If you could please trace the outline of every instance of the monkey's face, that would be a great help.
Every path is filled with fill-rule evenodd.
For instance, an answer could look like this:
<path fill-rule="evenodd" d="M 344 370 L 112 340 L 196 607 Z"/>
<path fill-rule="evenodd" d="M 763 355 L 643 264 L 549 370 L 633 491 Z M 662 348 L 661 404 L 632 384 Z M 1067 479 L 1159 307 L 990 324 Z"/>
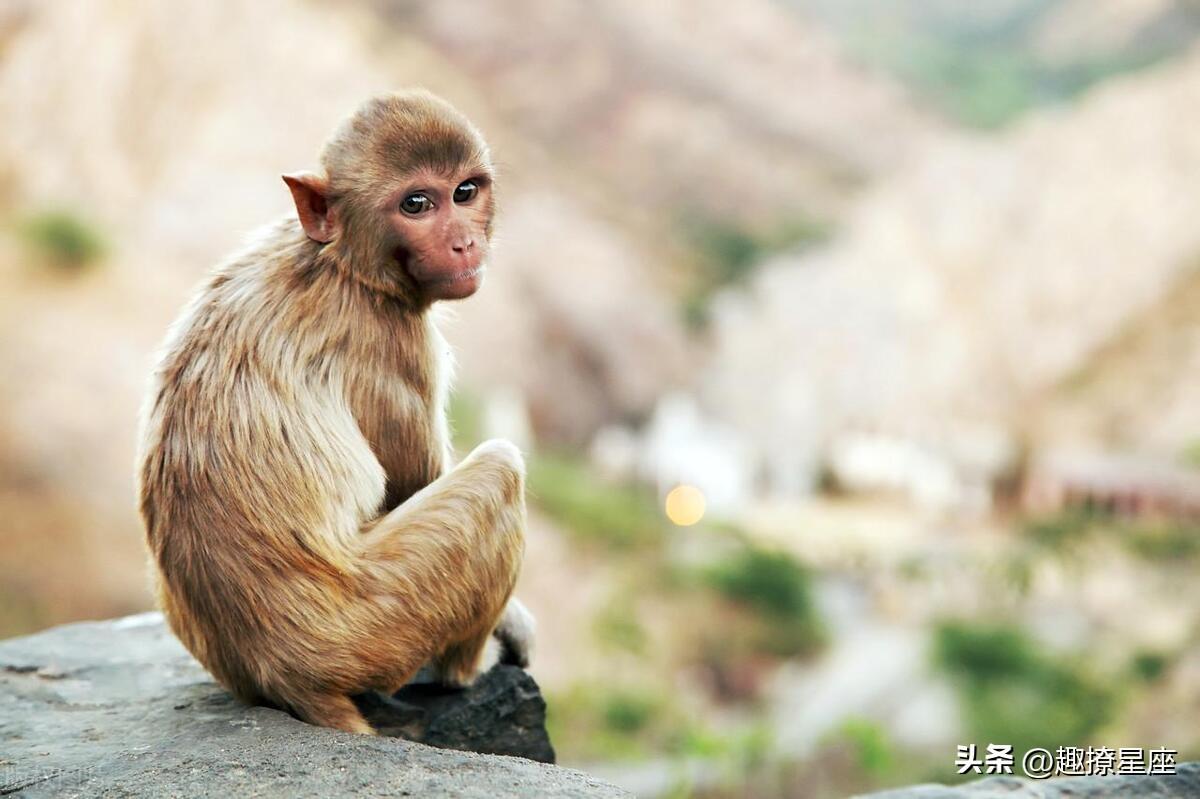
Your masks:
<path fill-rule="evenodd" d="M 404 183 L 404 187 L 391 198 L 386 213 L 389 225 L 399 241 L 394 253 L 398 266 L 407 273 L 427 301 L 461 299 L 472 295 L 482 283 L 493 213 L 492 178 L 486 171 L 476 170 L 446 176 L 427 171 L 415 175 Z"/>

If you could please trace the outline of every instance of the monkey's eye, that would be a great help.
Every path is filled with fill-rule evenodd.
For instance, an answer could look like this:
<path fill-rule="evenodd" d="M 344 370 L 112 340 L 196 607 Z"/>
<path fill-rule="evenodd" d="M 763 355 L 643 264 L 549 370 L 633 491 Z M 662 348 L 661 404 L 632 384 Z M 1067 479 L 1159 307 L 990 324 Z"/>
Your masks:
<path fill-rule="evenodd" d="M 460 184 L 455 190 L 453 194 L 454 203 L 461 204 L 468 202 L 475 197 L 478 191 L 478 186 L 474 181 L 468 180 Z"/>
<path fill-rule="evenodd" d="M 429 197 L 421 193 L 415 193 L 404 197 L 400 204 L 400 208 L 403 213 L 414 216 L 424 213 L 432 208 L 432 203 Z"/>

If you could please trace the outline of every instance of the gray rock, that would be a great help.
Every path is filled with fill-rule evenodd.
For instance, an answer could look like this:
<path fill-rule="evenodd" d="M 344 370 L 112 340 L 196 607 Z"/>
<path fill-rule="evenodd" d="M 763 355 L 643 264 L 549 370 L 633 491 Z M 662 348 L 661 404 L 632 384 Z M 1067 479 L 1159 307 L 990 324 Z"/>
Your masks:
<path fill-rule="evenodd" d="M 0 795 L 19 792 L 21 796 L 222 797 L 236 796 L 609 797 L 628 794 L 587 774 L 521 758 L 440 749 L 392 737 L 358 736 L 307 725 L 278 710 L 241 705 L 215 683 L 168 632 L 158 614 L 145 614 L 112 621 L 69 625 L 0 643 Z M 531 678 L 516 668 L 498 666 L 469 691 L 450 693 L 425 685 L 409 686 L 395 698 L 359 697 L 360 704 L 384 732 L 416 736 L 435 744 L 553 759 L 543 724 L 544 705 Z"/>
<path fill-rule="evenodd" d="M 1102 776 L 1058 778 L 1040 781 L 1011 777 L 993 777 L 959 786 L 921 785 L 865 795 L 859 799 L 1194 799 L 1200 796 L 1200 763 L 1184 763 L 1179 765 L 1175 775 L 1133 776 Z"/>

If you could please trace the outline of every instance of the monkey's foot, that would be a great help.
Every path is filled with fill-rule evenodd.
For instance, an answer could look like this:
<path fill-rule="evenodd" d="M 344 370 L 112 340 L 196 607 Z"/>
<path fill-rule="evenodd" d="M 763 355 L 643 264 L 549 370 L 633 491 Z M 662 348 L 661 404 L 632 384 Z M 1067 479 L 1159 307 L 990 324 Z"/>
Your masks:
<path fill-rule="evenodd" d="M 516 598 L 511 598 L 494 632 L 494 636 L 500 645 L 499 662 L 528 669 L 532 659 L 536 630 L 536 619 L 528 609 Z"/>

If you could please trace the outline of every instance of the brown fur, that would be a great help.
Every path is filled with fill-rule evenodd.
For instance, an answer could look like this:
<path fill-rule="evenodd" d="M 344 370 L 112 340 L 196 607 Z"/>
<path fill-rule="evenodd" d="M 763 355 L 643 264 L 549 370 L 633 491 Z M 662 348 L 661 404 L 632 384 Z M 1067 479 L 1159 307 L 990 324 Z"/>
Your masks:
<path fill-rule="evenodd" d="M 412 92 L 372 99 L 339 129 L 321 156 L 326 175 L 290 179 L 302 223 L 290 218 L 218 269 L 171 330 L 147 400 L 140 453 L 140 503 L 163 609 L 172 630 L 221 683 L 246 702 L 269 701 L 313 723 L 359 732 L 372 731 L 347 696 L 369 689 L 396 690 L 431 658 L 447 682 L 465 683 L 475 676 L 484 644 L 504 612 L 517 577 L 524 545 L 523 461 L 507 441 L 486 442 L 452 470 L 444 408 L 449 382 L 447 348 L 428 309 L 438 294 L 407 268 L 408 257 L 433 269 L 462 269 L 461 249 L 437 248 L 474 225 L 485 248 L 493 214 L 487 149 L 478 133 L 455 110 L 428 94 Z M 452 182 L 475 175 L 490 188 L 476 206 L 449 209 L 446 224 L 402 219 L 393 204 L 414 179 L 426 181 L 431 174 Z"/>

